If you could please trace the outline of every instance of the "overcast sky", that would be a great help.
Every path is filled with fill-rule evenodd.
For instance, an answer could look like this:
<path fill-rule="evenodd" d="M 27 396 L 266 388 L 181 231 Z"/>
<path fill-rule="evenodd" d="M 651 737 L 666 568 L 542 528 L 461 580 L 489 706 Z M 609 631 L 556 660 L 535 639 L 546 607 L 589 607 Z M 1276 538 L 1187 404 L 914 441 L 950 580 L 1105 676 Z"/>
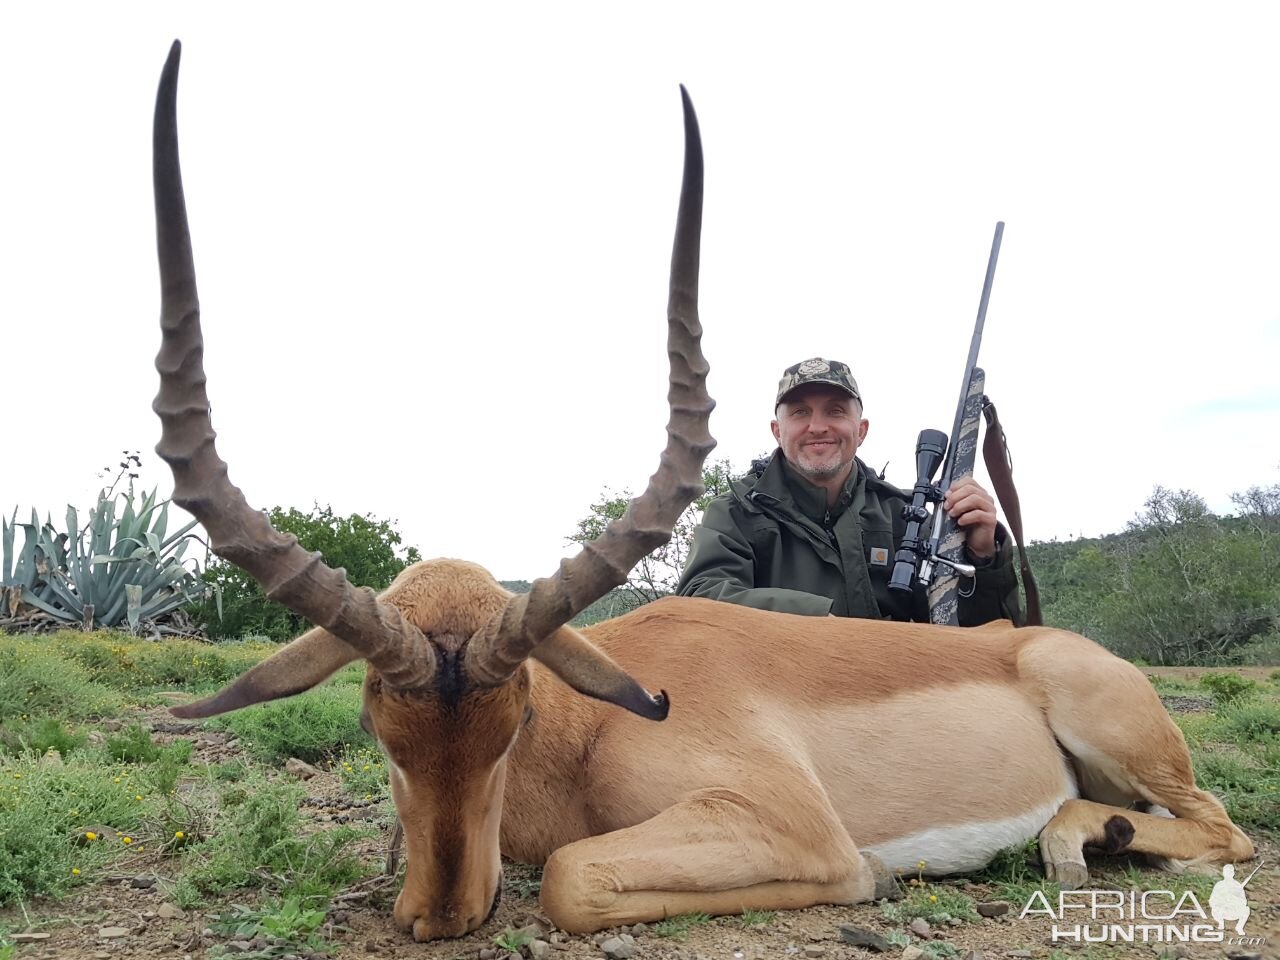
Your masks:
<path fill-rule="evenodd" d="M 6 4 L 1 11 L 0 350 L 5 417 L 0 508 L 48 511 L 62 530 L 66 504 L 91 505 L 100 468 L 126 447 L 142 449 L 145 482 L 172 485 L 153 449 L 159 304 L 150 175 L 150 129 L 155 87 L 171 40 L 184 41 L 178 119 L 219 448 L 252 505 L 330 505 L 392 519 L 424 555 L 472 558 L 503 579 L 551 573 L 577 520 L 604 488 L 641 490 L 665 441 L 665 291 L 683 148 L 677 84 L 686 83 L 700 116 L 707 164 L 700 300 L 718 451 L 739 466 L 769 448 L 773 392 L 783 367 L 816 354 L 849 362 L 861 383 L 871 427 L 864 458 L 909 487 L 917 431 L 950 426 L 995 221 L 1007 223 L 981 358 L 1011 441 L 1028 534 L 1038 540 L 1117 531 L 1157 484 L 1195 489 L 1221 510 L 1234 490 L 1280 481 L 1280 8 L 1272 4 L 410 4 L 48 3 Z"/>

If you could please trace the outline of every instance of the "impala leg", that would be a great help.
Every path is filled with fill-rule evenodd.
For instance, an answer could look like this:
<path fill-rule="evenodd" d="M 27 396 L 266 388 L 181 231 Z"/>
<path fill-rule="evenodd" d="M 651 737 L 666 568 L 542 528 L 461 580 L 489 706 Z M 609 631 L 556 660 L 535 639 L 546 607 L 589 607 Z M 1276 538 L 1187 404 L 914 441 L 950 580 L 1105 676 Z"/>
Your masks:
<path fill-rule="evenodd" d="M 1174 870 L 1239 861 L 1253 857 L 1253 844 L 1229 818 L 1220 801 L 1196 786 L 1187 745 L 1145 676 L 1135 667 L 1078 636 L 1047 631 L 1024 647 L 1018 658 L 1018 675 L 1034 681 L 1045 703 L 1046 714 L 1054 734 L 1073 759 L 1079 778 L 1082 799 L 1067 801 L 1041 833 L 1040 846 L 1048 875 L 1069 888 L 1083 885 L 1088 877 L 1082 848 L 1095 845 L 1111 853 L 1130 851 L 1152 855 Z M 1135 812 L 1129 805 L 1139 801 L 1165 808 L 1174 818 Z"/>
<path fill-rule="evenodd" d="M 860 854 L 819 791 L 792 804 L 780 815 L 736 791 L 717 789 L 698 791 L 642 824 L 572 843 L 555 851 L 545 864 L 540 895 L 544 911 L 563 930 L 580 933 L 687 913 L 738 914 L 747 909 L 799 909 L 818 904 L 849 904 L 891 893 L 894 878 L 879 861 Z"/>

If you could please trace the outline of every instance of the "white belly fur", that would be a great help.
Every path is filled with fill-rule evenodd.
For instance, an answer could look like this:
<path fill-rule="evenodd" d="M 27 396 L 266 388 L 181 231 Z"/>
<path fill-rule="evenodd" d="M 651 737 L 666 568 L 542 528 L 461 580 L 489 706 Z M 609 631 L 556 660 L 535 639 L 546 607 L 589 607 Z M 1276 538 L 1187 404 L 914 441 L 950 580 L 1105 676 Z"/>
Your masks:
<path fill-rule="evenodd" d="M 1035 837 L 1056 812 L 1064 801 L 1075 796 L 1075 791 L 1070 791 L 1058 800 L 1017 817 L 997 821 L 960 823 L 935 827 L 910 835 L 862 848 L 878 857 L 893 871 L 909 874 L 919 871 L 932 876 L 981 869 L 1001 850 Z M 925 861 L 924 869 L 920 870 L 919 863 Z"/>
<path fill-rule="evenodd" d="M 998 851 L 1036 837 L 1065 801 L 1079 795 L 1074 774 L 1040 708 L 1025 694 L 1009 684 L 969 683 L 909 692 L 877 702 L 805 711 L 792 708 L 793 731 L 805 748 L 796 751 L 807 758 L 856 846 L 877 855 L 891 868 L 913 874 L 924 859 L 928 875 L 982 868 Z"/>

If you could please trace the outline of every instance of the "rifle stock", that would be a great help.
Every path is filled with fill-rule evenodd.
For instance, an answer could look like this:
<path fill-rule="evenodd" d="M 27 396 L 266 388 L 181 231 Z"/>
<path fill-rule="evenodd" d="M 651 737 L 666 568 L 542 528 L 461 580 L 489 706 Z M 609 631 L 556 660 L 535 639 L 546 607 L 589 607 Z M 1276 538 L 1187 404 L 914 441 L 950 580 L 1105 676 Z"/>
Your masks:
<path fill-rule="evenodd" d="M 950 460 L 944 467 L 944 487 L 974 473 L 985 386 L 985 375 L 983 369 L 975 367 L 972 372 L 962 406 L 958 428 L 952 442 Z M 961 581 L 954 568 L 941 562 L 936 567 L 927 591 L 930 619 L 935 624 L 959 626 L 958 607 Z M 950 517 L 939 503 L 936 507 L 934 536 L 930 540 L 931 552 L 942 559 L 966 564 L 964 530 Z"/>

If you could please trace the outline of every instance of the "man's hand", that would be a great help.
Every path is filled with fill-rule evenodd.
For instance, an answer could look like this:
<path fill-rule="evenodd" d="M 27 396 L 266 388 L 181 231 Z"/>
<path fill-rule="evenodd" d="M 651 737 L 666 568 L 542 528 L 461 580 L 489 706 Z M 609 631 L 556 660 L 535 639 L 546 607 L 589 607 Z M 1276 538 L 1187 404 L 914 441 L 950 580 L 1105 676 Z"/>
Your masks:
<path fill-rule="evenodd" d="M 964 530 L 966 547 L 971 555 L 978 560 L 988 560 L 994 556 L 996 548 L 995 537 L 997 523 L 995 503 L 990 494 L 969 475 L 954 482 L 945 493 L 943 504 L 949 516 Z"/>

